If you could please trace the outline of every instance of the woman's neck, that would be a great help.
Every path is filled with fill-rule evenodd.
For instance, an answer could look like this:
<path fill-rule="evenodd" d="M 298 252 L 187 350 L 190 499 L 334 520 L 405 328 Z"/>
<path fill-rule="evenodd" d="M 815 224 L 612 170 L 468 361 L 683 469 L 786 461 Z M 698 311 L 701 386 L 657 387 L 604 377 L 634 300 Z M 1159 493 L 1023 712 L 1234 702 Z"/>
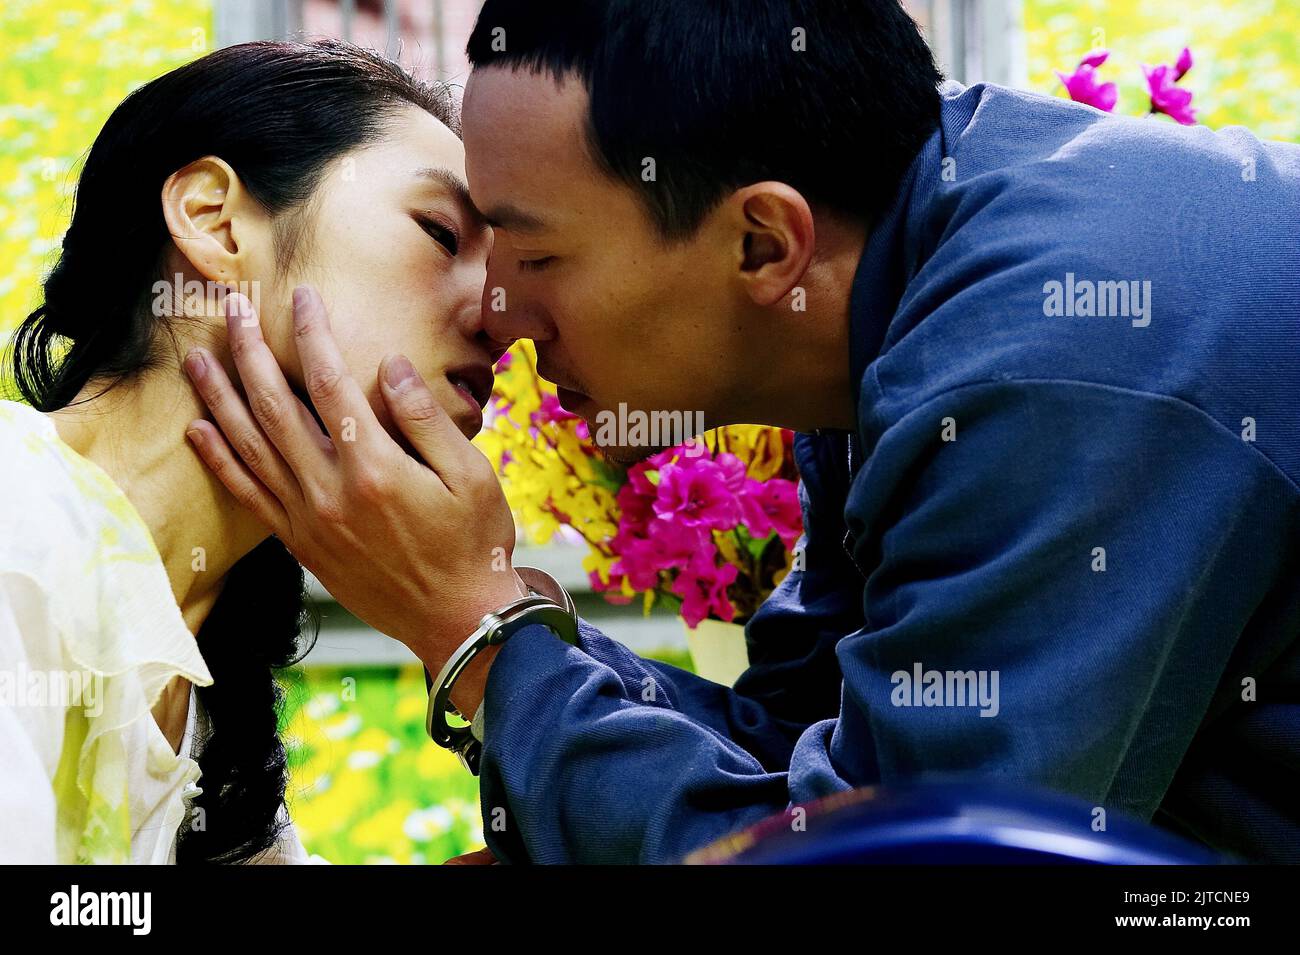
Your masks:
<path fill-rule="evenodd" d="M 63 442 L 105 471 L 126 495 L 145 522 L 158 549 L 178 606 L 191 632 L 196 634 L 220 594 L 221 582 L 234 564 L 269 535 L 267 530 L 236 502 L 200 461 L 185 438 L 186 425 L 206 412 L 179 368 L 167 363 L 102 392 L 102 386 L 92 381 L 69 407 L 48 414 Z"/>

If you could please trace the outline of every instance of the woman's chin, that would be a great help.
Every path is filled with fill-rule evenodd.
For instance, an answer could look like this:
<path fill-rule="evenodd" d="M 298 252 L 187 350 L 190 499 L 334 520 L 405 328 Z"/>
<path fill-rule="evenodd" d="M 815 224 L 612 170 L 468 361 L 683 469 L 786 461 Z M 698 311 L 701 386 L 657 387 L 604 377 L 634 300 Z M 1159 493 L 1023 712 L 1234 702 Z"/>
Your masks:
<path fill-rule="evenodd" d="M 468 420 L 468 415 L 453 418 L 461 432 L 467 439 L 471 440 L 477 436 L 482 429 L 483 418 L 481 412 L 477 416 L 476 420 L 472 421 Z"/>

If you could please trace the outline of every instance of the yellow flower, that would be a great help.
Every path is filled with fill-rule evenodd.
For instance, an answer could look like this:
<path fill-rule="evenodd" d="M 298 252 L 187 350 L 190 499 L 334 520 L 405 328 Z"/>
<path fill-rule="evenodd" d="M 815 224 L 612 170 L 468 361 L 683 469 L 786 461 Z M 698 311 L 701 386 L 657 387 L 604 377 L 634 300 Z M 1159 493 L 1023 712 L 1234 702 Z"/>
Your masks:
<path fill-rule="evenodd" d="M 764 481 L 779 474 L 786 459 L 782 430 L 776 428 L 746 425 L 723 428 L 722 444 L 726 449 L 747 463 L 747 476 L 755 480 Z"/>
<path fill-rule="evenodd" d="M 391 801 L 352 826 L 351 832 L 352 842 L 359 848 L 388 853 L 400 862 L 406 862 L 410 852 L 409 841 L 404 829 L 407 818 L 420 807 L 408 798 L 399 798 Z"/>
<path fill-rule="evenodd" d="M 465 771 L 456 756 L 448 750 L 436 745 L 429 741 L 427 745 L 421 746 L 415 758 L 416 773 L 422 778 L 431 780 L 452 777 L 460 777 Z"/>

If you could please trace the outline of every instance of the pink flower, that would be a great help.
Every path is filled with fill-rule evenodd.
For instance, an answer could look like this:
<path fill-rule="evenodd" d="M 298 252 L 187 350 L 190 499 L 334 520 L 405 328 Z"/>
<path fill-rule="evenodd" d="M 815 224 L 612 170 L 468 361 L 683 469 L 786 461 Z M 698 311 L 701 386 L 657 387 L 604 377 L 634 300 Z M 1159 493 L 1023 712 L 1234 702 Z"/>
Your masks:
<path fill-rule="evenodd" d="M 1189 48 L 1184 47 L 1173 67 L 1163 64 L 1155 67 L 1141 66 L 1147 81 L 1150 97 L 1152 113 L 1164 113 L 1184 125 L 1194 125 L 1196 109 L 1191 106 L 1193 92 L 1175 85 L 1192 66 L 1192 57 Z"/>
<path fill-rule="evenodd" d="M 710 553 L 714 550 L 706 530 L 660 519 L 651 522 L 645 537 L 630 536 L 617 538 L 610 545 L 620 556 L 611 567 L 612 571 L 624 575 L 636 590 L 648 590 L 658 585 L 660 571 L 685 568 L 694 556 L 707 547 Z"/>
<path fill-rule="evenodd" d="M 608 581 L 592 576 L 594 589 L 607 593 L 626 587 L 639 591 L 653 591 L 666 586 L 683 600 L 681 614 L 692 628 L 708 616 L 730 622 L 737 613 L 726 592 L 739 576 L 739 567 L 721 558 L 713 533 L 732 530 L 744 522 L 763 539 L 775 532 L 789 547 L 803 531 L 796 482 L 779 478 L 760 481 L 748 478 L 746 462 L 730 452 L 709 456 L 688 456 L 670 448 L 630 467 L 616 497 L 619 514 L 618 530 L 608 545 L 614 558 L 607 571 Z"/>
<path fill-rule="evenodd" d="M 512 360 L 512 356 L 509 352 L 505 352 L 498 360 L 496 364 L 496 371 L 501 372 L 507 370 L 511 366 Z"/>
<path fill-rule="evenodd" d="M 644 463 L 647 469 L 658 471 L 671 462 L 679 452 L 680 448 L 669 448 L 653 455 L 646 459 Z"/>
<path fill-rule="evenodd" d="M 683 459 L 664 466 L 659 473 L 658 493 L 653 506 L 656 515 L 687 526 L 726 529 L 734 528 L 741 518 L 737 493 L 744 478 L 743 463 L 738 474 L 730 463 L 707 458 Z"/>
<path fill-rule="evenodd" d="M 594 570 L 587 573 L 594 593 L 603 593 L 607 602 L 617 605 L 625 605 L 630 603 L 633 598 L 621 593 L 623 575 L 615 572 L 611 567 L 608 584 L 602 579 L 599 572 Z"/>
<path fill-rule="evenodd" d="M 677 577 L 672 586 L 673 592 L 682 597 L 681 613 L 688 626 L 694 629 L 702 620 L 712 616 L 726 622 L 733 621 L 736 610 L 726 595 L 727 587 L 734 582 L 738 574 L 737 566 L 728 563 L 718 566 L 715 557 L 716 551 L 711 552 L 697 551 L 687 567 Z"/>
<path fill-rule="evenodd" d="M 728 452 L 724 452 L 719 454 L 713 459 L 719 473 L 727 488 L 738 495 L 744 490 L 747 470 L 745 463 L 737 456 Z"/>
<path fill-rule="evenodd" d="M 1109 57 L 1109 50 L 1094 50 L 1083 57 L 1075 71 L 1068 75 L 1059 71 L 1054 71 L 1062 82 L 1072 100 L 1091 106 L 1105 112 L 1113 112 L 1118 96 L 1116 84 L 1112 82 L 1100 83 L 1096 71 Z"/>
<path fill-rule="evenodd" d="M 538 425 L 574 419 L 578 416 L 564 409 L 556 395 L 548 393 L 542 395 L 540 408 L 530 414 L 530 420 L 533 425 Z"/>
<path fill-rule="evenodd" d="M 650 493 L 646 494 L 634 481 L 630 481 L 620 488 L 616 496 L 616 502 L 620 513 L 619 534 L 627 534 L 635 536 L 645 536 L 648 531 L 648 523 L 654 516 L 654 486 L 649 484 Z"/>
<path fill-rule="evenodd" d="M 1110 55 L 1108 49 L 1094 49 L 1083 57 L 1080 62 L 1080 66 L 1087 66 L 1095 69 L 1103 65 Z"/>
<path fill-rule="evenodd" d="M 798 540 L 802 532 L 802 515 L 795 482 L 779 478 L 772 478 L 765 482 L 747 479 L 745 491 L 741 498 L 744 521 L 753 537 L 760 539 L 776 531 L 787 549 Z"/>

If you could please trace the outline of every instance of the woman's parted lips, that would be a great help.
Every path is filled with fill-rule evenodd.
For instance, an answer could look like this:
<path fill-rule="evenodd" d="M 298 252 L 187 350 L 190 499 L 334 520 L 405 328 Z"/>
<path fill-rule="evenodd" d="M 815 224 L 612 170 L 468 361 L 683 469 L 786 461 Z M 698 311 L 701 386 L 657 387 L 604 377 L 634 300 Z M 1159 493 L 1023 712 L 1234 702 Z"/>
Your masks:
<path fill-rule="evenodd" d="M 481 408 L 485 408 L 491 397 L 495 379 L 491 364 L 467 364 L 447 369 L 446 376 L 451 383 L 462 388 L 471 395 Z"/>

